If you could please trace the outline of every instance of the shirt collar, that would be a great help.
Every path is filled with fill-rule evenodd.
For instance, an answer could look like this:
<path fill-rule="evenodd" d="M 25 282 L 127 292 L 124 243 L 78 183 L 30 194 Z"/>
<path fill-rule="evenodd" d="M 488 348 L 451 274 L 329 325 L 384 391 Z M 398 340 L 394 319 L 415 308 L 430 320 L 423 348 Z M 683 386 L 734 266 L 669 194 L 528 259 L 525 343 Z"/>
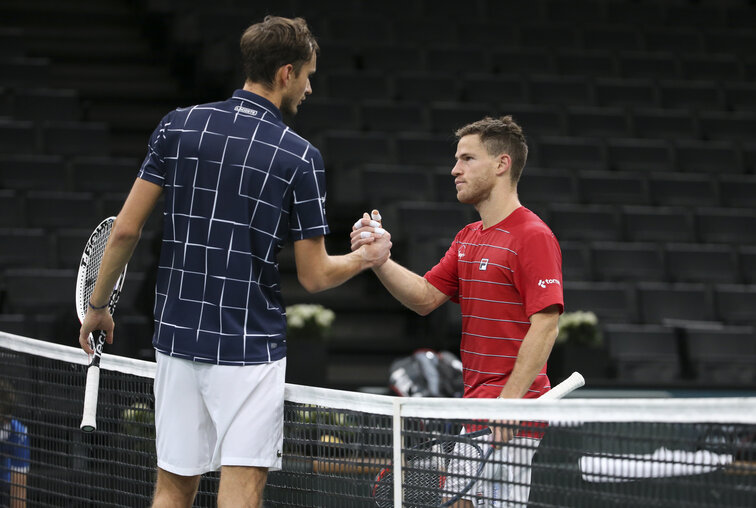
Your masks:
<path fill-rule="evenodd" d="M 277 107 L 269 100 L 261 96 L 249 91 L 241 89 L 237 89 L 233 94 L 233 98 L 245 101 L 250 102 L 267 111 L 280 120 L 282 120 L 282 115 L 278 107 Z"/>

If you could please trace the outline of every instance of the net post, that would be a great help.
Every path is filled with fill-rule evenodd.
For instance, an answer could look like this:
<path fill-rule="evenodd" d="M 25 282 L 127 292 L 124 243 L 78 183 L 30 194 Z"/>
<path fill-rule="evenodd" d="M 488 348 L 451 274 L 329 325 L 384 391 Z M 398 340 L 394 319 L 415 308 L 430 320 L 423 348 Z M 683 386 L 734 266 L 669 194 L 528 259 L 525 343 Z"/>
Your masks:
<path fill-rule="evenodd" d="M 401 399 L 397 397 L 392 401 L 393 405 L 392 422 L 392 430 L 393 448 L 392 452 L 393 470 L 394 474 L 393 479 L 393 493 L 394 497 L 393 504 L 396 507 L 401 507 L 403 498 L 402 485 L 402 479 L 403 475 L 402 466 L 402 438 L 401 433 L 402 427 L 401 423 L 402 419 L 401 407 L 402 403 Z"/>

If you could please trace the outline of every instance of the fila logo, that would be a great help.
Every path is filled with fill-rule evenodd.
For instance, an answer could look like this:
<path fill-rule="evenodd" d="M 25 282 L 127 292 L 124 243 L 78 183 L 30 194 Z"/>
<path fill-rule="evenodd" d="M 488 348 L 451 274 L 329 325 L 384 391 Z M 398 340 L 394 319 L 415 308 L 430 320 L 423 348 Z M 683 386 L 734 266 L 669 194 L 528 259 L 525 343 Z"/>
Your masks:
<path fill-rule="evenodd" d="M 480 270 L 484 271 L 487 270 L 487 266 L 489 261 L 487 258 L 483 258 L 480 262 L 479 269 Z"/>
<path fill-rule="evenodd" d="M 546 285 L 554 284 L 561 285 L 559 280 L 555 279 L 545 279 L 537 281 L 538 286 L 542 288 L 546 288 L 548 286 Z"/>

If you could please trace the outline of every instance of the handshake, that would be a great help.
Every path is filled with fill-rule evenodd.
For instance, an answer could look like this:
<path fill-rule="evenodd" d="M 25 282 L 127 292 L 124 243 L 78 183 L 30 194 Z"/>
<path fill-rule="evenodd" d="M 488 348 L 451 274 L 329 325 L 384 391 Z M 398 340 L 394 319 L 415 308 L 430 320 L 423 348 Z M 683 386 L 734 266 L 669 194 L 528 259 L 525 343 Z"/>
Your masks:
<path fill-rule="evenodd" d="M 381 216 L 378 210 L 373 210 L 370 215 L 364 213 L 362 218 L 356 221 L 353 227 L 350 235 L 352 251 L 361 251 L 362 259 L 370 268 L 376 268 L 384 264 L 389 258 L 392 245 L 390 233 L 382 228 Z"/>

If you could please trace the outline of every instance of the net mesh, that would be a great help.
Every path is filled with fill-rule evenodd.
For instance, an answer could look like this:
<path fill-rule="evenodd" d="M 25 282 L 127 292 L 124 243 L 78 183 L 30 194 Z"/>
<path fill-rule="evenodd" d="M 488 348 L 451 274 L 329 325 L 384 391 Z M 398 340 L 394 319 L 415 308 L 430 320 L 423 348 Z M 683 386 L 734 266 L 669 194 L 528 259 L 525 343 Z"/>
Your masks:
<path fill-rule="evenodd" d="M 399 398 L 286 385 L 283 470 L 270 473 L 265 495 L 265 507 L 360 507 L 395 506 L 395 495 L 403 498 L 403 506 L 440 506 L 467 487 L 465 496 L 481 506 L 585 507 L 626 506 L 692 507 L 756 506 L 756 399 L 688 399 L 564 400 L 538 404 L 533 401 L 482 401 Z M 19 446 L 2 442 L 3 468 L 19 468 L 26 473 L 29 506 L 148 506 L 156 474 L 152 380 L 155 364 L 103 355 L 97 432 L 90 434 L 79 431 L 87 357 L 79 350 L 0 333 L 0 376 L 4 392 L 13 391 L 13 409 L 7 414 L 25 427 L 28 442 Z M 478 450 L 486 450 L 492 437 L 482 436 L 468 443 L 459 435 L 485 426 L 493 426 L 495 436 L 511 430 L 515 437 L 493 451 L 488 461 L 482 462 Z M 215 506 L 218 473 L 204 476 L 195 506 Z M 28 459 L 21 460 L 20 447 L 28 447 Z M 402 478 L 402 488 L 396 493 L 395 477 Z M 532 421 L 548 422 L 548 426 L 533 427 Z M 470 484 L 480 469 L 481 479 Z M 1 471 L 7 488 L 7 470 Z M 394 458 L 401 448 L 401 462 Z"/>

